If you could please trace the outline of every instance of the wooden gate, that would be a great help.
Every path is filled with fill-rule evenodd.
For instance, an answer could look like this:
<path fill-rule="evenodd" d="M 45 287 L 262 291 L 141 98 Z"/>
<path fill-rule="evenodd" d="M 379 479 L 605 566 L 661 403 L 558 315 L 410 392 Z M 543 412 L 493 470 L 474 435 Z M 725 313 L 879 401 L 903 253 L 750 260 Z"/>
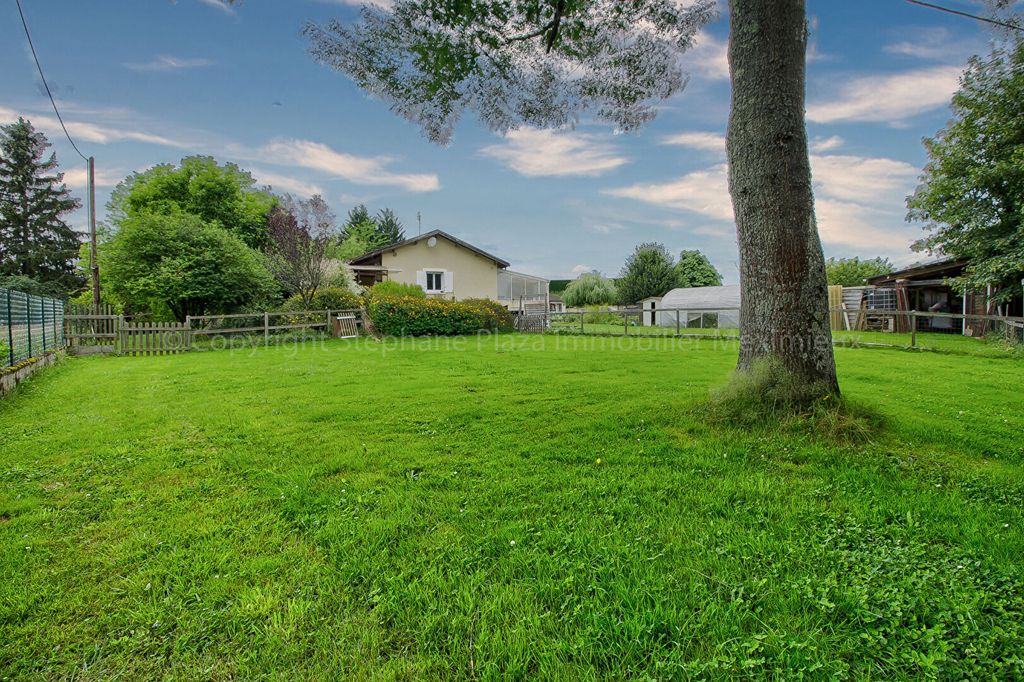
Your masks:
<path fill-rule="evenodd" d="M 65 310 L 64 321 L 64 333 L 66 342 L 72 353 L 105 352 L 114 352 L 118 336 L 118 330 L 123 320 L 108 303 L 97 306 L 85 305 L 68 305 Z"/>
<path fill-rule="evenodd" d="M 179 323 L 148 323 L 131 324 L 125 323 L 121 324 L 118 332 L 120 353 L 124 355 L 153 355 L 174 354 L 190 350 L 191 342 L 191 335 L 188 325 Z"/>

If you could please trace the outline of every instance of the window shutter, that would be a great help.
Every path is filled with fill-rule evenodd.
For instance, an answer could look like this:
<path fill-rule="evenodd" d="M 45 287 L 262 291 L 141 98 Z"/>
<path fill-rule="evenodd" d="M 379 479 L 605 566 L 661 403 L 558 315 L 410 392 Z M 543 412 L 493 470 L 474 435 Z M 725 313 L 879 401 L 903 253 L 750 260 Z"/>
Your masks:
<path fill-rule="evenodd" d="M 416 272 L 416 284 L 420 286 L 425 292 L 427 288 L 427 280 L 426 273 L 423 269 Z"/>
<path fill-rule="evenodd" d="M 443 285 L 445 293 L 454 293 L 454 273 L 446 270 L 443 275 Z"/>

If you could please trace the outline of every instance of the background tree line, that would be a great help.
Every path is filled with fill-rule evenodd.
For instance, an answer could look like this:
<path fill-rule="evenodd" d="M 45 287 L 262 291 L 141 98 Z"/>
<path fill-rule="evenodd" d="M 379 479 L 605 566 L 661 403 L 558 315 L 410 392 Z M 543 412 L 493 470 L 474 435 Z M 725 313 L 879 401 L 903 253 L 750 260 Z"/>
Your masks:
<path fill-rule="evenodd" d="M 393 211 L 384 207 L 372 218 L 364 205 L 354 207 L 341 226 L 323 197 L 298 198 L 259 186 L 250 174 L 233 163 L 221 164 L 209 156 L 189 156 L 177 164 L 161 164 L 129 176 L 114 188 L 107 206 L 107 221 L 100 225 L 98 254 L 103 300 L 126 313 L 162 319 L 277 307 L 284 301 L 295 306 L 310 306 L 319 294 L 322 302 L 332 308 L 352 304 L 356 287 L 341 261 L 404 238 L 404 228 Z M 82 236 L 68 224 L 67 216 L 81 205 L 69 192 L 46 137 L 22 117 L 0 128 L 0 285 L 34 294 L 92 302 L 84 288 L 91 261 Z M 323 300 L 324 290 L 334 290 L 330 301 Z"/>

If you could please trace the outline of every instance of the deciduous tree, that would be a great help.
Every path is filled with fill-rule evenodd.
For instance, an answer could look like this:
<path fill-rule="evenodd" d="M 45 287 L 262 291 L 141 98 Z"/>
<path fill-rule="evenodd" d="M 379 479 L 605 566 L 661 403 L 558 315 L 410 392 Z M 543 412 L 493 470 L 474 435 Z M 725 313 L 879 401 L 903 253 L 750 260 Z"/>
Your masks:
<path fill-rule="evenodd" d="M 357 84 L 389 103 L 393 111 L 418 124 L 431 140 L 447 143 L 462 112 L 471 108 L 488 127 L 501 132 L 523 126 L 562 127 L 575 121 L 584 111 L 623 130 L 633 130 L 655 115 L 655 103 L 679 91 L 686 81 L 678 57 L 691 44 L 698 30 L 715 15 L 714 2 L 703 0 L 685 4 L 670 0 L 519 0 L 481 3 L 440 0 L 397 0 L 388 10 L 364 6 L 361 22 L 349 26 L 336 21 L 306 27 L 314 58 L 349 75 Z M 808 41 L 804 0 L 730 0 L 730 59 L 732 103 L 728 136 L 729 176 L 739 243 L 742 297 L 740 371 L 748 371 L 763 358 L 782 369 L 789 384 L 803 386 L 798 403 L 838 392 L 829 326 L 824 260 L 815 222 L 804 116 L 805 54 Z"/>
<path fill-rule="evenodd" d="M 296 199 L 286 194 L 272 211 L 269 222 L 269 243 L 266 249 L 270 268 L 289 294 L 298 295 L 304 304 L 308 304 L 327 278 L 329 253 L 337 237 L 336 218 L 320 194 L 307 199 Z"/>
<path fill-rule="evenodd" d="M 784 374 L 779 383 L 801 387 L 793 402 L 804 403 L 839 393 L 832 347 L 824 259 L 815 218 L 804 112 L 807 32 L 804 0 L 730 0 L 730 37 L 728 53 L 732 85 L 731 107 L 727 135 L 729 183 L 738 236 L 741 294 L 739 370 L 748 372 L 761 362 L 773 364 Z"/>
<path fill-rule="evenodd" d="M 677 278 L 676 265 L 673 258 L 664 245 L 657 243 L 644 243 L 637 246 L 634 252 L 627 258 L 617 282 L 621 303 L 632 304 L 650 296 L 661 296 L 677 286 Z"/>
<path fill-rule="evenodd" d="M 130 217 L 144 213 L 158 213 L 171 214 L 182 212 L 196 216 L 206 223 L 215 223 L 241 239 L 252 248 L 263 248 L 267 242 L 267 220 L 276 200 L 270 193 L 258 188 L 252 176 L 232 163 L 219 164 L 210 156 L 191 156 L 181 160 L 179 165 L 161 164 L 142 172 L 133 173 L 113 190 L 108 207 L 108 215 L 115 225 Z"/>
<path fill-rule="evenodd" d="M 105 272 L 105 279 L 118 299 L 131 310 L 158 311 L 165 307 L 181 322 L 189 315 L 225 313 L 246 305 L 261 303 L 278 293 L 278 288 L 261 255 L 218 224 L 205 222 L 196 215 L 180 212 L 134 213 L 120 223 L 118 230 L 101 250 L 101 264 Z"/>
<path fill-rule="evenodd" d="M 590 305 L 609 305 L 617 303 L 619 299 L 619 293 L 614 283 L 596 272 L 581 274 L 578 278 L 569 283 L 562 295 L 563 302 L 570 307 L 582 307 Z"/>
<path fill-rule="evenodd" d="M 922 183 L 908 200 L 909 218 L 923 223 L 930 234 L 916 245 L 919 249 L 967 259 L 969 263 L 957 286 L 979 291 L 994 287 L 996 301 L 1018 294 L 1024 273 L 1024 97 L 1024 42 L 1009 48 L 1000 48 L 987 58 L 973 58 L 953 100 L 953 119 L 937 136 L 925 141 L 929 160 L 923 171 Z"/>
<path fill-rule="evenodd" d="M 706 256 L 698 250 L 683 250 L 676 265 L 676 286 L 684 288 L 712 286 L 718 286 L 722 284 L 722 277 Z"/>

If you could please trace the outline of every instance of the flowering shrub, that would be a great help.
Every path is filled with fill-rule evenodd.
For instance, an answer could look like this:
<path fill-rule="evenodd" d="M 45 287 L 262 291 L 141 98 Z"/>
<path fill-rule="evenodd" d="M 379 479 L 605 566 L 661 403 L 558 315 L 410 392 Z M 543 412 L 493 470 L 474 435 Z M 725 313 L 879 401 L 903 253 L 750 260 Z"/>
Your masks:
<path fill-rule="evenodd" d="M 503 330 L 511 327 L 511 317 L 505 310 L 506 320 L 496 308 L 497 304 L 489 301 L 471 300 L 461 302 L 441 299 L 425 299 L 410 297 L 373 296 L 368 304 L 368 313 L 379 333 L 390 336 L 463 335 L 485 330 Z"/>
<path fill-rule="evenodd" d="M 495 301 L 488 299 L 465 299 L 463 303 L 478 309 L 483 318 L 483 329 L 491 331 L 511 331 L 514 327 L 514 316 L 506 307 Z"/>

